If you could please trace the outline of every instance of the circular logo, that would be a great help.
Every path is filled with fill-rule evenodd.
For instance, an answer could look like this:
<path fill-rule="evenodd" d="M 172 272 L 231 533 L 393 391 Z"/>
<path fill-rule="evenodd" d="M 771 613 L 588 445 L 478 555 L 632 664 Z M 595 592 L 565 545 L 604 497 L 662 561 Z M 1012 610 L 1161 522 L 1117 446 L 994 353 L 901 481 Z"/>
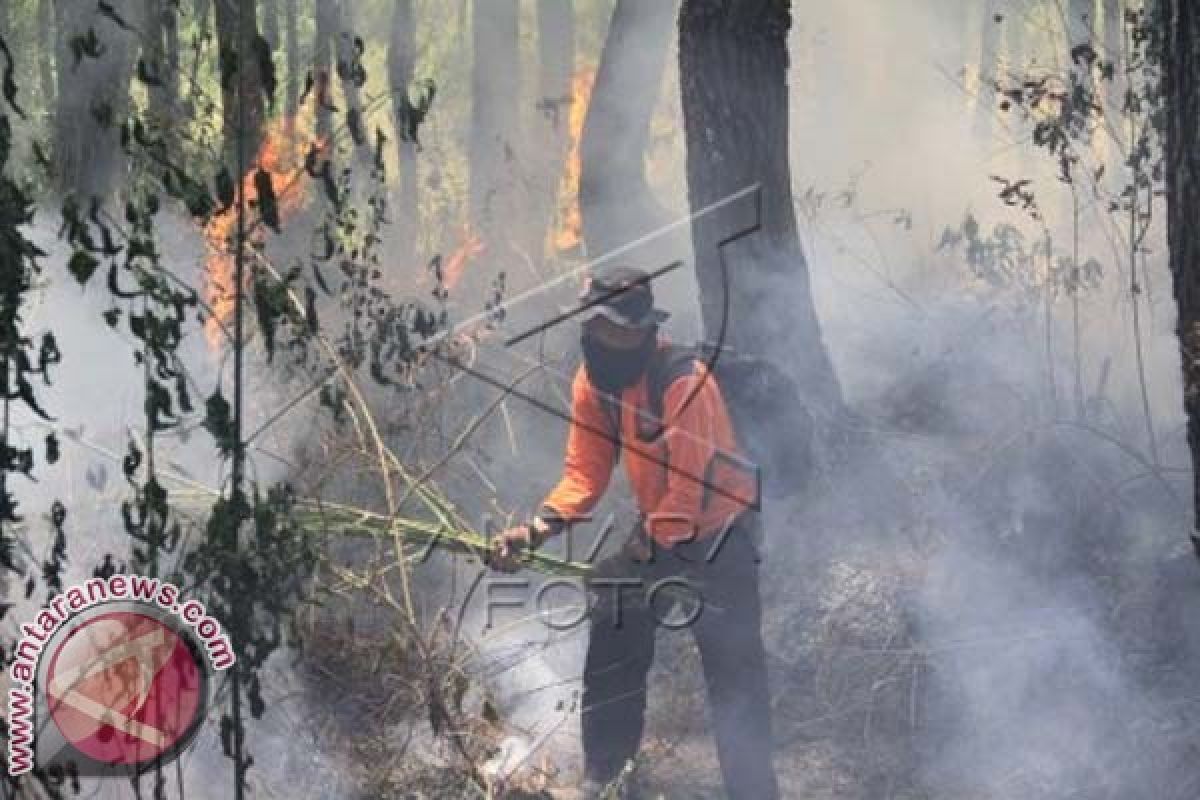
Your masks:
<path fill-rule="evenodd" d="M 200 654 L 178 630 L 156 617 L 134 611 L 108 611 L 77 622 L 55 649 L 46 674 L 45 697 L 50 716 L 67 743 L 86 758 L 108 765 L 135 769 L 174 755 L 197 728 L 204 714 L 206 678 Z"/>

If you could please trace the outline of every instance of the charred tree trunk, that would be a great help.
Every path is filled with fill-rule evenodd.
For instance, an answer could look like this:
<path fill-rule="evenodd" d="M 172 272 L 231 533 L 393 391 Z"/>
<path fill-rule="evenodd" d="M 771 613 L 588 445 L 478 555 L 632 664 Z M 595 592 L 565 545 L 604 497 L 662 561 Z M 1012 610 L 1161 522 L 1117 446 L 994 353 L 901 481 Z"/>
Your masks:
<path fill-rule="evenodd" d="M 724 272 L 717 244 L 723 232 L 714 216 L 697 219 L 692 226 L 695 265 L 706 337 L 714 338 L 726 319 L 724 344 L 748 353 L 787 353 L 812 401 L 839 412 L 843 403 L 840 387 L 824 344 L 811 293 L 807 263 L 799 239 L 792 195 L 788 143 L 788 33 L 792 24 L 789 0 L 685 0 L 679 18 L 680 79 L 687 148 L 687 176 L 690 206 L 695 212 L 754 184 L 761 186 L 761 229 L 724 248 L 728 270 Z"/>
<path fill-rule="evenodd" d="M 470 173 L 469 186 L 469 226 L 493 253 L 503 256 L 508 250 L 509 240 L 506 223 L 509 215 L 518 142 L 519 120 L 518 0 L 474 0 L 472 18 L 473 39 L 472 106 L 468 151 Z"/>
<path fill-rule="evenodd" d="M 58 69 L 57 103 L 53 126 L 58 187 L 64 192 L 106 198 L 116 186 L 127 162 L 122 153 L 119 132 L 121 122 L 129 107 L 131 82 L 137 46 L 133 35 L 99 13 L 95 4 L 66 0 L 56 0 L 55 9 L 57 38 L 55 50 Z M 74 37 L 85 35 L 92 29 L 105 48 L 98 58 L 85 57 L 76 63 L 69 44 Z M 112 8 L 126 20 L 140 21 L 140 11 L 134 0 L 112 0 Z"/>
<path fill-rule="evenodd" d="M 298 26 L 298 13 L 297 0 L 285 0 L 285 17 L 286 60 L 285 105 L 286 113 L 289 120 L 294 118 L 298 109 L 298 101 L 300 88 L 303 84 L 303 78 L 300 72 Z"/>
<path fill-rule="evenodd" d="M 230 164 L 245 162 L 248 166 L 257 153 L 262 140 L 265 117 L 264 88 L 261 62 L 257 56 L 259 35 L 255 0 L 222 0 L 215 4 L 217 37 L 220 53 L 225 152 Z M 246 157 L 238 158 L 239 151 Z"/>
<path fill-rule="evenodd" d="M 641 0 L 617 0 L 594 84 L 582 134 L 579 202 L 588 257 L 597 258 L 664 223 L 666 215 L 654 199 L 646 180 L 644 160 L 652 117 L 660 94 L 662 77 L 675 19 L 676 3 L 669 0 L 648 3 Z"/>
<path fill-rule="evenodd" d="M 1200 556 L 1200 229 L 1196 226 L 1200 217 L 1200 5 L 1192 0 L 1160 0 L 1165 42 L 1163 61 L 1166 119 L 1166 161 L 1169 255 L 1174 294 L 1178 308 L 1177 329 L 1182 359 L 1184 404 L 1187 420 L 1187 438 L 1193 462 L 1193 499 L 1196 516 L 1193 521 L 1193 540 Z"/>
<path fill-rule="evenodd" d="M 403 243 L 414 241 L 418 222 L 420 187 L 417 178 L 417 144 L 401 133 L 408 128 L 409 90 L 415 71 L 415 18 L 413 0 L 396 0 L 393 10 L 388 53 L 388 73 L 396 122 L 396 141 L 399 169 L 398 184 L 395 203 Z"/>

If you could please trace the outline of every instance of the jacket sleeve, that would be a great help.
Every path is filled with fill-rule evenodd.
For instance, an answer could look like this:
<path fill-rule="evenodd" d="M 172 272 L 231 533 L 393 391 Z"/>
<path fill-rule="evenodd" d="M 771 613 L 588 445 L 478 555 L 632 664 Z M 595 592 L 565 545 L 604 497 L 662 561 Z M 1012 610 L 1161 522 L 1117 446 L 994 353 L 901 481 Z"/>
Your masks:
<path fill-rule="evenodd" d="M 706 380 L 699 374 L 675 380 L 664 393 L 663 417 L 667 464 L 666 491 L 657 508 L 646 517 L 646 531 L 657 541 L 666 546 L 696 537 L 707 487 L 709 465 L 717 449 L 715 421 L 723 411 L 720 393 L 713 380 Z"/>
<path fill-rule="evenodd" d="M 607 489 L 616 458 L 617 438 L 612 432 L 614 422 L 580 367 L 572 384 L 571 419 L 569 425 L 562 478 L 544 500 L 541 516 L 550 526 L 552 533 L 557 533 L 565 523 L 585 517 L 594 507 Z"/>

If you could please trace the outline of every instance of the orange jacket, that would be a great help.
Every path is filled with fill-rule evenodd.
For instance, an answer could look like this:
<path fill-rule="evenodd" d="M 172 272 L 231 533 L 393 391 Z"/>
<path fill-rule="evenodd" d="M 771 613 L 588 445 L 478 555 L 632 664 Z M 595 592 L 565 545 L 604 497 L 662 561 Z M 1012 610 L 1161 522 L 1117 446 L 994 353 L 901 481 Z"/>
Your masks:
<path fill-rule="evenodd" d="M 621 393 L 619 444 L 627 475 L 648 534 L 663 547 L 692 538 L 703 538 L 721 531 L 752 504 L 756 496 L 756 477 L 739 451 L 727 410 L 716 380 L 698 360 L 692 374 L 677 379 L 664 390 L 662 421 L 654 420 L 648 403 L 646 375 Z M 568 522 L 584 518 L 598 502 L 608 486 L 618 452 L 611 433 L 617 402 L 606 402 L 580 366 L 573 381 L 571 414 L 562 479 L 544 500 L 544 513 Z"/>

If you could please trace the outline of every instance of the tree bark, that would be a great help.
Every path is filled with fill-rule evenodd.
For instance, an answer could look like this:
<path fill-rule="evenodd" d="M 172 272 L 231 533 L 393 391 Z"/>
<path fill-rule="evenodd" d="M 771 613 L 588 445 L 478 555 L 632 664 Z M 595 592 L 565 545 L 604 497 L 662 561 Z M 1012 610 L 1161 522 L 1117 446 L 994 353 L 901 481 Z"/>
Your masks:
<path fill-rule="evenodd" d="M 300 73 L 297 0 L 286 0 L 285 10 L 286 18 L 285 23 L 286 59 L 285 108 L 289 120 L 294 118 L 297 112 L 300 88 L 303 84 L 303 77 Z"/>
<path fill-rule="evenodd" d="M 1193 462 L 1193 540 L 1200 556 L 1200 230 L 1196 227 L 1200 214 L 1200 6 L 1192 0 L 1160 0 L 1165 43 L 1163 61 L 1166 119 L 1166 162 L 1169 258 L 1175 299 L 1178 307 L 1177 332 L 1181 352 L 1184 404 L 1187 421 L 1187 439 Z"/>
<path fill-rule="evenodd" d="M 546 236 L 557 207 L 558 194 L 569 143 L 571 102 L 575 69 L 574 29 L 575 23 L 573 4 L 562 0 L 537 0 L 538 94 L 529 128 L 532 145 L 529 160 L 534 166 L 535 188 L 530 202 L 529 249 L 539 261 L 544 252 Z"/>
<path fill-rule="evenodd" d="M 179 99 L 182 82 L 182 62 L 179 35 L 179 7 L 173 2 L 168 1 L 164 4 L 163 9 L 164 55 L 167 73 L 163 76 L 171 97 L 175 100 Z"/>
<path fill-rule="evenodd" d="M 1122 67 L 1124 44 L 1124 30 L 1123 9 L 1121 0 L 1103 0 L 1104 20 L 1104 44 L 1105 48 L 1104 59 L 1117 64 L 1116 75 L 1122 74 Z M 1118 84 L 1118 79 L 1107 81 L 1107 95 L 1108 107 L 1115 113 L 1119 113 L 1122 106 L 1122 92 Z"/>
<path fill-rule="evenodd" d="M 56 50 L 54 38 L 54 11 L 53 0 L 38 0 L 37 17 L 39 51 L 41 55 L 38 60 L 40 86 L 43 99 L 43 104 L 47 111 L 54 109 L 57 101 L 57 94 L 55 80 L 55 69 L 64 67 L 53 55 Z"/>
<path fill-rule="evenodd" d="M 595 259 L 662 225 L 666 214 L 655 201 L 646 179 L 644 158 L 648 142 L 651 121 L 661 89 L 663 71 L 675 21 L 676 3 L 671 0 L 647 3 L 642 0 L 617 0 L 601 57 L 584 124 L 580 147 L 581 161 L 579 200 L 587 256 Z"/>
<path fill-rule="evenodd" d="M 270 46 L 273 54 L 277 53 L 280 46 L 279 7 L 279 0 L 263 0 L 262 15 L 262 27 L 263 35 Z"/>
<path fill-rule="evenodd" d="M 415 18 L 413 0 L 395 0 L 391 22 L 390 40 L 388 52 L 388 73 L 396 125 L 395 137 L 398 159 L 399 171 L 395 202 L 403 243 L 412 242 L 417 229 L 420 189 L 417 177 L 417 142 L 409 141 L 399 133 L 407 127 L 408 91 L 415 73 Z"/>
<path fill-rule="evenodd" d="M 1070 0 L 1067 7 L 1067 26 L 1068 42 L 1071 47 L 1082 44 L 1092 42 L 1094 38 L 1096 17 L 1094 9 L 1094 0 Z"/>
<path fill-rule="evenodd" d="M 348 2 L 340 4 L 338 18 L 338 29 L 335 39 L 336 44 L 337 72 L 348 109 L 362 114 L 362 108 L 360 88 L 355 81 L 354 74 L 357 58 L 355 40 L 356 36 L 357 20 L 355 13 L 355 4 Z M 362 143 L 354 142 L 353 149 L 356 161 L 363 164 L 369 163 L 371 150 L 369 139 L 365 126 L 365 118 L 359 116 L 359 129 L 364 137 Z"/>
<path fill-rule="evenodd" d="M 1030 9 L 1030 3 L 1026 0 L 1013 0 L 1008 6 L 1004 22 L 1004 36 L 1006 52 L 1005 60 L 1009 73 L 1006 77 L 1009 82 L 1014 82 L 1027 71 L 1026 57 L 1027 19 Z"/>
<path fill-rule="evenodd" d="M 684 0 L 679 19 L 680 80 L 687 149 L 686 163 L 689 200 L 693 213 L 756 183 L 761 187 L 760 230 L 726 246 L 724 271 L 717 243 L 724 232 L 715 216 L 698 217 L 692 224 L 694 259 L 706 338 L 716 339 L 725 319 L 723 343 L 741 352 L 785 354 L 811 401 L 831 410 L 841 411 L 842 393 L 823 340 L 812 297 L 807 263 L 799 240 L 792 194 L 789 162 L 788 35 L 791 25 L 790 0 Z"/>
<path fill-rule="evenodd" d="M 332 66 L 338 14 L 337 0 L 317 0 L 313 66 L 314 89 L 310 101 L 316 103 L 316 132 L 321 137 L 328 137 L 332 130 L 332 119 L 331 112 L 333 79 Z"/>
<path fill-rule="evenodd" d="M 262 139 L 265 117 L 265 107 L 261 66 L 256 56 L 255 43 L 259 36 L 255 0 L 222 0 L 215 4 L 217 37 L 221 62 L 235 62 L 236 70 L 222 79 L 222 90 L 225 152 L 230 164 L 249 167 L 257 153 Z"/>
<path fill-rule="evenodd" d="M 146 86 L 150 116 L 159 127 L 168 132 L 172 127 L 171 122 L 178 116 L 174 106 L 177 98 L 173 86 L 174 71 L 168 61 L 167 48 L 166 16 L 173 15 L 173 5 L 167 0 L 144 0 L 144 17 L 143 58 L 160 80 L 160 84 Z"/>
<path fill-rule="evenodd" d="M 472 5 L 473 51 L 472 82 L 472 113 L 468 147 L 469 169 L 469 226 L 495 254 L 508 252 L 509 239 L 507 225 L 510 220 L 519 132 L 518 0 L 474 0 Z"/>
<path fill-rule="evenodd" d="M 55 165 L 60 190 L 88 197 L 106 198 L 116 186 L 127 163 L 120 146 L 120 125 L 129 108 L 130 86 L 137 47 L 133 36 L 99 13 L 95 4 L 66 0 L 57 0 L 55 5 L 56 27 L 56 60 L 58 64 L 57 106 L 54 116 Z M 97 59 L 85 57 L 76 65 L 69 43 L 73 37 L 86 34 L 92 28 L 105 49 Z M 112 0 L 112 8 L 125 19 L 135 23 L 140 21 L 140 9 L 134 0 Z"/>
<path fill-rule="evenodd" d="M 996 101 L 995 82 L 998 78 L 1000 36 L 1002 31 L 1003 16 L 994 10 L 990 2 L 985 8 L 981 28 L 981 49 L 979 67 L 979 84 L 975 117 L 975 126 L 976 134 L 989 142 L 995 125 Z"/>

